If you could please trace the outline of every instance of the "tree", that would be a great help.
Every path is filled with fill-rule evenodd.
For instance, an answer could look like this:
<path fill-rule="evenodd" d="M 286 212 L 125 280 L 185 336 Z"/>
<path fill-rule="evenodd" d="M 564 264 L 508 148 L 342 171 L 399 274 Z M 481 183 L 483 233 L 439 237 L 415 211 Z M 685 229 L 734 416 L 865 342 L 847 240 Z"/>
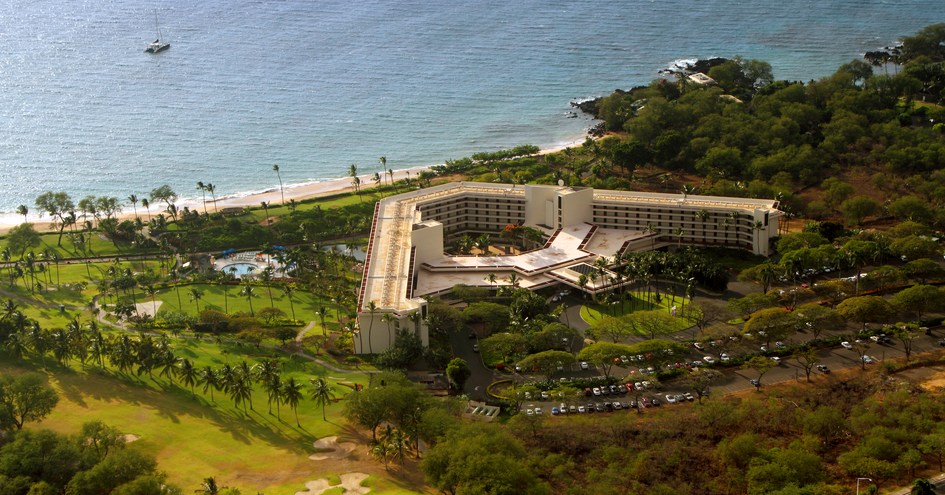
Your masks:
<path fill-rule="evenodd" d="M 42 376 L 36 373 L 25 373 L 18 376 L 5 375 L 0 377 L 0 430 L 9 431 L 15 430 L 19 432 L 27 421 L 40 421 L 49 414 L 58 402 L 59 398 L 55 391 L 46 385 Z"/>
<path fill-rule="evenodd" d="M 920 336 L 921 332 L 920 328 L 917 324 L 911 323 L 906 324 L 901 322 L 894 325 L 893 335 L 902 343 L 906 361 L 910 359 L 913 347 L 914 341 Z"/>
<path fill-rule="evenodd" d="M 860 226 L 865 218 L 874 215 L 880 211 L 880 205 L 874 200 L 866 196 L 855 196 L 840 203 L 840 210 L 843 214 L 848 224 L 855 226 Z"/>
<path fill-rule="evenodd" d="M 550 379 L 552 375 L 556 372 L 558 368 L 569 367 L 575 362 L 574 356 L 569 352 L 557 350 L 549 350 L 530 355 L 518 361 L 518 365 L 527 370 L 536 370 Z M 594 357 L 595 362 L 599 356 Z"/>
<path fill-rule="evenodd" d="M 178 197 L 178 196 L 169 185 L 163 185 L 153 189 L 150 193 L 150 202 L 159 201 L 164 202 L 169 209 Z"/>
<path fill-rule="evenodd" d="M 22 259 L 26 251 L 37 247 L 43 243 L 40 236 L 31 223 L 24 223 L 11 228 L 6 236 L 7 240 L 7 247 L 11 253 L 18 253 Z"/>
<path fill-rule="evenodd" d="M 57 246 L 61 246 L 61 240 L 65 227 L 67 226 L 66 217 L 71 212 L 75 210 L 75 206 L 70 196 L 64 192 L 57 192 L 47 191 L 36 198 L 35 203 L 40 212 L 48 213 L 53 219 L 54 226 L 58 226 L 58 234 Z"/>
<path fill-rule="evenodd" d="M 255 316 L 253 307 L 252 300 L 256 295 L 253 286 L 249 285 L 245 285 L 240 291 L 240 295 L 246 298 L 251 310 L 251 316 Z"/>
<path fill-rule="evenodd" d="M 745 363 L 744 368 L 749 368 L 755 370 L 758 375 L 756 388 L 760 389 L 763 376 L 771 369 L 773 368 L 775 363 L 770 359 L 764 356 L 756 356 Z"/>
<path fill-rule="evenodd" d="M 697 367 L 692 370 L 686 378 L 685 383 L 688 387 L 698 398 L 701 405 L 703 397 L 708 393 L 709 386 L 723 376 L 721 372 L 710 369 Z"/>
<path fill-rule="evenodd" d="M 943 293 L 940 288 L 933 286 L 920 284 L 902 290 L 894 295 L 890 300 L 893 306 L 901 311 L 909 313 L 913 315 L 916 321 L 921 321 L 926 313 L 941 311 L 945 305 L 943 302 Z"/>
<path fill-rule="evenodd" d="M 203 292 L 196 288 L 191 288 L 189 292 L 189 296 L 191 301 L 195 302 L 196 306 L 196 314 L 199 315 L 200 311 L 199 301 L 203 298 Z"/>
<path fill-rule="evenodd" d="M 334 393 L 332 388 L 325 378 L 320 377 L 311 380 L 312 388 L 312 393 L 311 397 L 314 401 L 316 405 L 321 407 L 323 411 L 323 421 L 327 421 L 326 412 L 326 407 L 334 398 Z"/>
<path fill-rule="evenodd" d="M 427 452 L 421 466 L 428 482 L 442 492 L 449 494 L 475 493 L 501 495 L 542 495 L 550 493 L 548 485 L 534 474 L 527 463 L 528 455 L 524 448 L 514 437 L 491 425 L 481 424 L 463 425 L 447 433 L 445 437 Z"/>
<path fill-rule="evenodd" d="M 453 358 L 448 364 L 445 371 L 450 383 L 457 391 L 462 392 L 466 381 L 471 375 L 471 371 L 466 361 L 461 358 Z"/>
<path fill-rule="evenodd" d="M 27 206 L 22 204 L 18 205 L 16 209 L 16 213 L 23 216 L 24 218 L 24 223 L 28 222 L 28 214 L 29 210 Z"/>
<path fill-rule="evenodd" d="M 280 168 L 278 164 L 274 164 L 272 168 L 274 172 L 276 172 L 280 187 L 281 199 L 282 205 L 285 205 L 284 188 L 283 183 L 281 177 Z"/>
<path fill-rule="evenodd" d="M 812 370 L 818 361 L 818 357 L 815 348 L 810 347 L 805 349 L 797 351 L 794 355 L 795 359 L 805 372 L 806 380 L 810 383 Z"/>
<path fill-rule="evenodd" d="M 894 308 L 882 296 L 860 296 L 846 299 L 836 306 L 836 311 L 844 318 L 853 321 L 862 323 L 864 330 L 869 322 L 878 323 L 888 322 L 895 314 Z"/>
<path fill-rule="evenodd" d="M 624 339 L 634 334 L 635 322 L 628 323 L 627 319 L 623 318 L 615 318 L 608 316 L 603 316 L 601 319 L 594 321 L 586 331 L 589 336 L 593 336 L 596 339 L 609 338 L 615 343 Z M 637 313 L 631 313 L 631 316 Z"/>
<path fill-rule="evenodd" d="M 192 393 L 192 397 L 195 397 L 194 387 L 200 378 L 198 370 L 189 359 L 183 357 L 178 364 L 178 369 L 177 373 L 180 378 L 181 383 L 186 386 L 190 387 Z"/>
<path fill-rule="evenodd" d="M 294 377 L 290 377 L 285 384 L 282 391 L 282 402 L 290 407 L 295 414 L 297 426 L 300 427 L 297 410 L 298 405 L 303 396 L 302 389 L 302 384 L 296 381 Z"/>
<path fill-rule="evenodd" d="M 614 365 L 614 358 L 619 360 L 619 356 L 624 355 L 638 354 L 629 345 L 604 342 L 597 342 L 584 347 L 578 354 L 577 359 L 583 361 L 587 361 L 592 362 L 602 367 L 606 376 L 609 376 L 611 370 Z"/>

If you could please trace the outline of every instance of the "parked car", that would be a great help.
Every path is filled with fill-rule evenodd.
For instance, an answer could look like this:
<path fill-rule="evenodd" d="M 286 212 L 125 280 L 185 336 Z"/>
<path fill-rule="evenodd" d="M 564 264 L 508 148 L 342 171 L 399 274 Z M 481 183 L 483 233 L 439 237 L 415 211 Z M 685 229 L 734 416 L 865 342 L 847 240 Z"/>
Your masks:
<path fill-rule="evenodd" d="M 780 365 L 781 363 L 781 358 L 777 356 L 773 356 L 770 358 L 776 365 Z"/>
<path fill-rule="evenodd" d="M 475 352 L 479 352 L 479 346 L 478 344 L 474 344 L 473 347 L 473 351 Z"/>
<path fill-rule="evenodd" d="M 540 395 L 543 400 L 547 400 L 551 397 L 550 396 L 547 391 L 542 391 L 540 394 Z"/>
<path fill-rule="evenodd" d="M 702 360 L 705 363 L 711 365 L 711 364 L 715 364 L 716 360 L 711 356 L 704 356 Z"/>
<path fill-rule="evenodd" d="M 687 393 L 684 394 L 685 399 L 688 401 L 694 401 L 695 399 L 695 398 L 692 393 L 687 392 Z"/>
<path fill-rule="evenodd" d="M 817 364 L 816 367 L 819 371 L 825 374 L 829 374 L 831 371 L 826 365 L 822 364 Z"/>
<path fill-rule="evenodd" d="M 581 369 L 583 370 L 587 370 L 589 369 L 589 365 L 586 361 L 582 361 L 580 364 Z"/>
<path fill-rule="evenodd" d="M 722 353 L 720 356 L 720 361 L 724 363 L 730 361 L 731 358 L 730 357 L 727 353 Z"/>
<path fill-rule="evenodd" d="M 583 413 L 587 412 L 587 410 L 584 405 L 581 405 L 577 406 L 577 412 L 579 413 Z"/>
<path fill-rule="evenodd" d="M 873 364 L 877 361 L 874 357 L 866 355 L 862 356 L 862 359 L 865 364 Z"/>
<path fill-rule="evenodd" d="M 753 386 L 758 387 L 762 386 L 760 380 L 756 379 L 751 379 L 750 382 Z"/>
<path fill-rule="evenodd" d="M 618 410 L 622 409 L 622 406 L 620 402 L 616 401 L 615 400 L 612 404 L 612 406 L 614 410 Z"/>
<path fill-rule="evenodd" d="M 665 397 L 667 403 L 673 404 L 676 403 L 676 399 L 675 395 L 671 394 L 667 394 Z"/>
<path fill-rule="evenodd" d="M 625 386 L 626 391 L 628 392 L 632 392 L 634 387 L 632 383 L 626 383 Z"/>
<path fill-rule="evenodd" d="M 535 415 L 542 415 L 543 413 L 543 411 L 541 407 L 537 407 L 534 409 Z"/>
<path fill-rule="evenodd" d="M 943 338 L 938 340 L 938 345 L 941 346 L 945 347 L 945 338 Z"/>
<path fill-rule="evenodd" d="M 850 342 L 846 341 L 842 341 L 840 345 L 846 349 L 851 350 L 854 348 Z"/>
<path fill-rule="evenodd" d="M 560 411 L 558 407 L 557 406 L 553 406 L 551 409 L 551 414 L 554 415 L 559 415 L 560 413 Z"/>
<path fill-rule="evenodd" d="M 655 397 L 651 399 L 651 402 L 652 406 L 657 407 L 661 406 L 662 402 L 659 398 L 658 398 Z"/>
<path fill-rule="evenodd" d="M 596 396 L 601 396 L 602 394 L 601 389 L 598 387 L 594 387 L 592 390 L 593 395 Z"/>
<path fill-rule="evenodd" d="M 570 405 L 568 409 L 570 414 L 574 414 L 578 412 L 582 412 L 584 411 L 579 411 L 579 408 L 573 405 Z"/>
<path fill-rule="evenodd" d="M 601 403 L 596 403 L 595 406 L 595 410 L 598 412 L 606 412 L 606 410 L 605 406 Z"/>
<path fill-rule="evenodd" d="M 526 409 L 526 415 L 529 416 L 533 416 L 534 414 L 534 413 L 533 409 L 529 408 L 530 409 Z"/>
<path fill-rule="evenodd" d="M 704 346 L 702 343 L 698 342 L 694 342 L 693 345 L 696 349 L 700 350 L 704 350 Z"/>

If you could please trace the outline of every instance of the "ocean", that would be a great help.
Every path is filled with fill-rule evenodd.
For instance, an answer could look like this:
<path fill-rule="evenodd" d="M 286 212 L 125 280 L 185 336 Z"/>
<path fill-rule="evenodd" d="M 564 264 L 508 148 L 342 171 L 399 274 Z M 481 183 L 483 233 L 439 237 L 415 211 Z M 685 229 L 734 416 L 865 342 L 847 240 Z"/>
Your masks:
<path fill-rule="evenodd" d="M 76 201 L 86 195 L 145 196 L 153 188 L 168 183 L 183 198 L 198 198 L 197 181 L 215 184 L 217 195 L 240 195 L 277 187 L 276 163 L 287 185 L 345 176 L 351 163 L 364 173 L 378 172 L 381 155 L 392 169 L 431 165 L 477 153 L 527 144 L 549 147 L 580 141 L 592 122 L 582 115 L 574 118 L 570 102 L 649 82 L 676 60 L 735 55 L 769 61 L 777 79 L 808 80 L 829 75 L 841 64 L 945 18 L 942 0 L 757 0 L 630 0 L 606 2 L 546 0 L 437 2 L 414 0 L 227 0 L 143 2 L 130 0 L 0 0 L 0 210 L 8 220 L 19 203 L 34 208 L 33 199 L 45 190 L 67 191 Z M 162 36 L 172 47 L 159 55 L 143 53 L 144 46 L 156 37 L 155 16 Z"/>

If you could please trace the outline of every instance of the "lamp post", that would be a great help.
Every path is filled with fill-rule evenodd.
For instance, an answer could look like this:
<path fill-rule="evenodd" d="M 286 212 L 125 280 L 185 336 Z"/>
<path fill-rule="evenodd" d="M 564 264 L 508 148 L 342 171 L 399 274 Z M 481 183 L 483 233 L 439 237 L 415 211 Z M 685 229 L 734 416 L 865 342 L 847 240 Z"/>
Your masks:
<path fill-rule="evenodd" d="M 872 479 L 868 478 L 857 478 L 856 483 L 856 491 L 857 495 L 859 495 L 859 485 L 861 480 L 865 480 L 870 482 L 874 481 Z"/>

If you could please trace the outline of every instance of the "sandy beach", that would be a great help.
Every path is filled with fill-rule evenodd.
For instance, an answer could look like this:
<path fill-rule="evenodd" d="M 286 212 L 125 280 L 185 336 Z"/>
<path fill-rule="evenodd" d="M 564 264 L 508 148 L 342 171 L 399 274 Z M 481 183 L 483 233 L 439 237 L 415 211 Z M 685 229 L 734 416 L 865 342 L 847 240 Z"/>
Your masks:
<path fill-rule="evenodd" d="M 292 200 L 300 201 L 306 199 L 353 191 L 351 176 L 315 182 L 286 185 L 284 192 L 285 202 Z M 278 188 L 261 192 L 248 194 L 239 194 L 217 198 L 216 209 L 236 207 L 258 207 L 263 202 L 279 206 L 282 202 L 282 194 Z M 34 206 L 30 205 L 29 221 L 33 223 L 35 228 L 40 231 L 55 230 L 47 217 L 39 218 Z M 15 214 L 0 215 L 0 235 L 8 232 L 12 227 L 23 223 L 23 217 Z M 431 167 L 416 167 L 393 171 L 394 181 L 416 177 L 420 172 L 431 169 Z M 152 204 L 149 209 L 142 208 L 139 203 L 136 214 L 140 217 L 154 216 L 165 211 L 164 204 Z M 179 210 L 185 208 L 203 210 L 203 202 L 199 199 L 187 198 L 175 203 Z M 560 151 L 568 147 L 578 146 L 584 142 L 583 138 L 569 143 L 540 150 L 538 154 L 546 154 Z M 359 175 L 362 189 L 369 189 L 375 187 L 372 174 Z M 133 219 L 135 215 L 131 205 L 125 205 L 122 212 L 117 216 L 120 220 Z M 214 202 L 208 197 L 206 205 L 211 213 L 214 209 Z M 390 176 L 384 175 L 382 184 L 388 183 Z"/>

